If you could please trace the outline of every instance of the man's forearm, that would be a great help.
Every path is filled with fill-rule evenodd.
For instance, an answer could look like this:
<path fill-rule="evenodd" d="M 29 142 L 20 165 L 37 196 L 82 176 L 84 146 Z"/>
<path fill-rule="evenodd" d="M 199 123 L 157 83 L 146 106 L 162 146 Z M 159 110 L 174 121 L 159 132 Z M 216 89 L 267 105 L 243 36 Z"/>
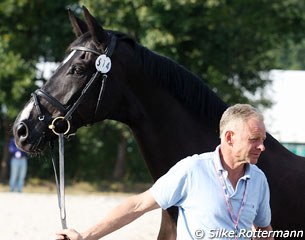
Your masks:
<path fill-rule="evenodd" d="M 126 201 L 117 207 L 107 214 L 105 218 L 94 226 L 90 228 L 81 234 L 84 240 L 96 240 L 113 232 L 128 224 L 136 219 L 148 211 L 155 209 L 159 207 L 152 198 L 147 198 L 147 194 L 151 194 L 147 191 L 143 193 L 132 197 L 131 197 Z"/>

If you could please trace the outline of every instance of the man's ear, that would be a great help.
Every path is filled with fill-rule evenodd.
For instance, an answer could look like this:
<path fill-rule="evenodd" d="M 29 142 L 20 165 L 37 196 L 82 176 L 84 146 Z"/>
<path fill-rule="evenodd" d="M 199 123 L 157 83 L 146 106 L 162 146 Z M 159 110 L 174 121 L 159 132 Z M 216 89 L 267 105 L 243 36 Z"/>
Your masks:
<path fill-rule="evenodd" d="M 227 143 L 227 144 L 231 146 L 234 142 L 234 137 L 233 139 L 234 133 L 233 131 L 226 131 L 224 135 L 224 138 Z"/>

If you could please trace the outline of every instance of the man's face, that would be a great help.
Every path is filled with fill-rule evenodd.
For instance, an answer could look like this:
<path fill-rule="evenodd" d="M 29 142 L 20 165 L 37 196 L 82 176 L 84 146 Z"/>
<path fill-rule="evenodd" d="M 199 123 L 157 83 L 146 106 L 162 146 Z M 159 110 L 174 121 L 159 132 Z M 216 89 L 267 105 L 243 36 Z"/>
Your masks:
<path fill-rule="evenodd" d="M 232 139 L 234 142 L 233 153 L 236 161 L 245 163 L 256 164 L 261 153 L 261 152 L 265 150 L 264 141 L 266 138 L 266 132 L 264 123 L 259 120 L 255 118 L 251 118 L 245 122 L 243 127 L 239 128 L 233 135 Z"/>

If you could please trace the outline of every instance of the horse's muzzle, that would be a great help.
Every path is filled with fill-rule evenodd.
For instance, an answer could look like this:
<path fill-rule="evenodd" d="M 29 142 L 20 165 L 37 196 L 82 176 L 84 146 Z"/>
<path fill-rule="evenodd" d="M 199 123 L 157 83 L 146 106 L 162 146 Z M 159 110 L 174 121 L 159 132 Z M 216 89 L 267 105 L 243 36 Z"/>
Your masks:
<path fill-rule="evenodd" d="M 27 124 L 23 122 L 19 122 L 16 126 L 14 126 L 15 139 L 18 144 L 17 146 L 22 148 L 22 147 L 27 140 L 29 132 L 29 130 Z"/>
<path fill-rule="evenodd" d="M 32 130 L 27 121 L 18 121 L 14 123 L 13 129 L 14 137 L 16 146 L 23 151 L 29 153 L 36 153 L 41 152 L 44 147 L 45 141 L 45 136 L 46 128 L 45 124 L 37 124 L 34 129 L 33 128 Z"/>

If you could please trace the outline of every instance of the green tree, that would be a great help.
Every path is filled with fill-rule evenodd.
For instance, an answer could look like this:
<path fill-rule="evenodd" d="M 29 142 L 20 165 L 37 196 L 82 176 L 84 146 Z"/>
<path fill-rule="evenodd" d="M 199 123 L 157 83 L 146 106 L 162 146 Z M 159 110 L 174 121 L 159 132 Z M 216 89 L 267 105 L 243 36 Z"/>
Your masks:
<path fill-rule="evenodd" d="M 276 55 L 277 58 L 280 63 L 281 66 L 285 66 L 287 68 L 285 69 L 298 70 L 304 70 L 305 68 L 304 56 L 305 52 L 305 41 L 304 39 L 298 43 L 296 43 L 292 41 L 287 42 L 286 46 L 284 47 L 282 51 L 279 51 Z"/>
<path fill-rule="evenodd" d="M 18 0 L 14 1 L 4 0 L 0 4 L 0 99 L 0 105 L 2 108 L 0 115 L 2 143 L 2 155 L 0 167 L 0 179 L 4 180 L 7 175 L 7 164 L 9 155 L 7 149 L 11 126 L 14 119 L 29 98 L 32 91 L 36 88 L 35 84 L 36 76 L 36 64 L 43 59 L 52 61 L 60 59 L 64 50 L 64 44 L 67 44 L 72 38 L 72 33 L 67 18 L 66 6 L 72 1 L 46 1 Z M 49 16 L 57 16 L 53 18 Z"/>
<path fill-rule="evenodd" d="M 33 84 L 32 80 L 35 75 L 35 72 L 32 66 L 32 62 L 26 62 L 19 54 L 12 51 L 8 46 L 8 36 L 5 35 L 0 38 L 0 103 L 1 108 L 0 117 L 1 134 L 3 137 L 2 144 L 2 148 L 1 169 L 0 180 L 4 181 L 7 177 L 7 165 L 9 157 L 8 150 L 8 144 L 10 137 L 10 131 L 13 119 L 16 117 L 21 108 L 24 104 L 24 100 L 29 97 L 29 92 L 31 92 L 33 88 Z"/>
<path fill-rule="evenodd" d="M 60 61 L 67 46 L 73 38 L 73 34 L 68 20 L 67 19 L 67 8 L 72 7 L 76 0 L 56 0 L 52 1 L 30 0 L 17 0 L 13 1 L 9 0 L 2 0 L 0 4 L 0 19 L 1 23 L 0 30 L 2 35 L 4 34 L 9 37 L 9 48 L 14 51 L 19 53 L 25 61 L 32 60 L 36 62 L 41 60 L 50 61 Z"/>
<path fill-rule="evenodd" d="M 143 45 L 172 58 L 196 73 L 216 91 L 225 102 L 232 103 L 240 101 L 245 102 L 249 101 L 248 96 L 262 91 L 269 80 L 263 78 L 261 73 L 272 69 L 285 67 L 284 62 L 280 62 L 278 54 L 284 51 L 288 43 L 295 44 L 304 38 L 304 32 L 299 30 L 304 28 L 305 8 L 305 2 L 293 0 L 203 0 L 122 0 L 118 1 L 94 0 L 84 0 L 80 2 L 89 7 L 92 12 L 99 17 L 106 28 L 112 28 L 126 32 L 138 39 Z M 261 104 L 268 105 L 269 101 L 262 98 L 260 102 L 254 103 L 257 105 Z"/>
<path fill-rule="evenodd" d="M 35 83 L 41 77 L 36 74 L 36 67 L 38 62 L 52 61 L 60 62 L 64 54 L 65 49 L 74 37 L 68 18 L 67 9 L 70 8 L 77 11 L 78 6 L 77 1 L 67 0 L 46 1 L 36 0 L 17 0 L 15 1 L 5 0 L 0 2 L 0 20 L 1 24 L 0 29 L 1 36 L 0 41 L 0 65 L 1 69 L 0 76 L 0 105 L 4 107 L 1 117 L 1 134 L 3 137 L 1 140 L 3 151 L 1 161 L 2 178 L 5 179 L 7 174 L 7 164 L 9 156 L 7 149 L 10 132 L 10 128 L 14 119 L 24 104 L 29 98 L 31 93 L 36 88 Z M 70 158 L 79 165 L 72 165 L 67 172 L 74 173 L 73 179 L 80 180 L 86 178 L 90 180 L 96 179 L 101 176 L 111 178 L 112 175 L 109 167 L 99 167 L 100 165 L 105 166 L 113 166 L 117 155 L 124 159 L 124 154 L 127 149 L 134 149 L 134 142 L 131 148 L 132 143 L 128 129 L 119 124 L 105 124 L 103 128 L 98 130 L 109 132 L 104 141 L 100 140 L 95 142 L 90 141 L 93 134 L 98 136 L 97 129 L 97 128 L 81 130 L 79 134 L 78 141 L 74 140 L 71 144 L 80 146 L 77 151 L 69 151 L 70 144 L 67 144 L 68 153 L 67 158 L 68 164 Z M 49 155 L 35 157 L 29 163 L 29 176 L 51 177 L 52 172 L 52 168 Z M 118 151 L 118 140 L 124 143 L 125 149 L 121 147 Z M 89 151 L 93 153 L 88 155 L 86 146 L 90 145 L 94 151 Z M 117 171 L 116 178 L 122 178 L 124 173 Z M 108 159 L 111 159 L 112 164 L 107 163 Z M 84 165 L 86 171 L 80 171 Z M 128 164 L 125 172 L 128 173 Z M 104 142 L 98 146 L 99 142 Z M 38 160 L 39 165 L 35 164 Z M 130 155 L 132 151 L 127 154 Z"/>
<path fill-rule="evenodd" d="M 304 48 L 304 34 L 305 2 L 294 0 L 135 0 L 115 0 L 111 1 L 101 0 L 56 0 L 52 1 L 30 0 L 3 0 L 0 4 L 0 78 L 1 134 L 6 136 L 0 142 L 6 147 L 10 124 L 28 99 L 37 79 L 36 66 L 39 61 L 60 61 L 68 45 L 74 38 L 67 15 L 67 7 L 82 15 L 80 4 L 85 5 L 100 21 L 105 28 L 121 31 L 130 34 L 142 44 L 151 49 L 175 60 L 201 77 L 227 103 L 250 101 L 248 96 L 261 93 L 268 81 L 262 73 L 274 68 L 302 68 L 301 59 Z M 71 179 L 76 180 L 109 178 L 118 177 L 126 180 L 149 179 L 134 140 L 126 126 L 108 120 L 105 124 L 81 129 L 76 137 L 67 147 L 67 173 Z M 52 177 L 52 168 L 48 155 L 39 157 L 39 165 L 30 160 L 31 176 Z M 268 106 L 270 100 L 262 98 L 254 104 Z M 7 153 L 3 151 L 1 165 L 5 164 Z M 116 159 L 127 157 L 125 163 Z M 123 176 L 120 167 L 125 169 Z"/>

